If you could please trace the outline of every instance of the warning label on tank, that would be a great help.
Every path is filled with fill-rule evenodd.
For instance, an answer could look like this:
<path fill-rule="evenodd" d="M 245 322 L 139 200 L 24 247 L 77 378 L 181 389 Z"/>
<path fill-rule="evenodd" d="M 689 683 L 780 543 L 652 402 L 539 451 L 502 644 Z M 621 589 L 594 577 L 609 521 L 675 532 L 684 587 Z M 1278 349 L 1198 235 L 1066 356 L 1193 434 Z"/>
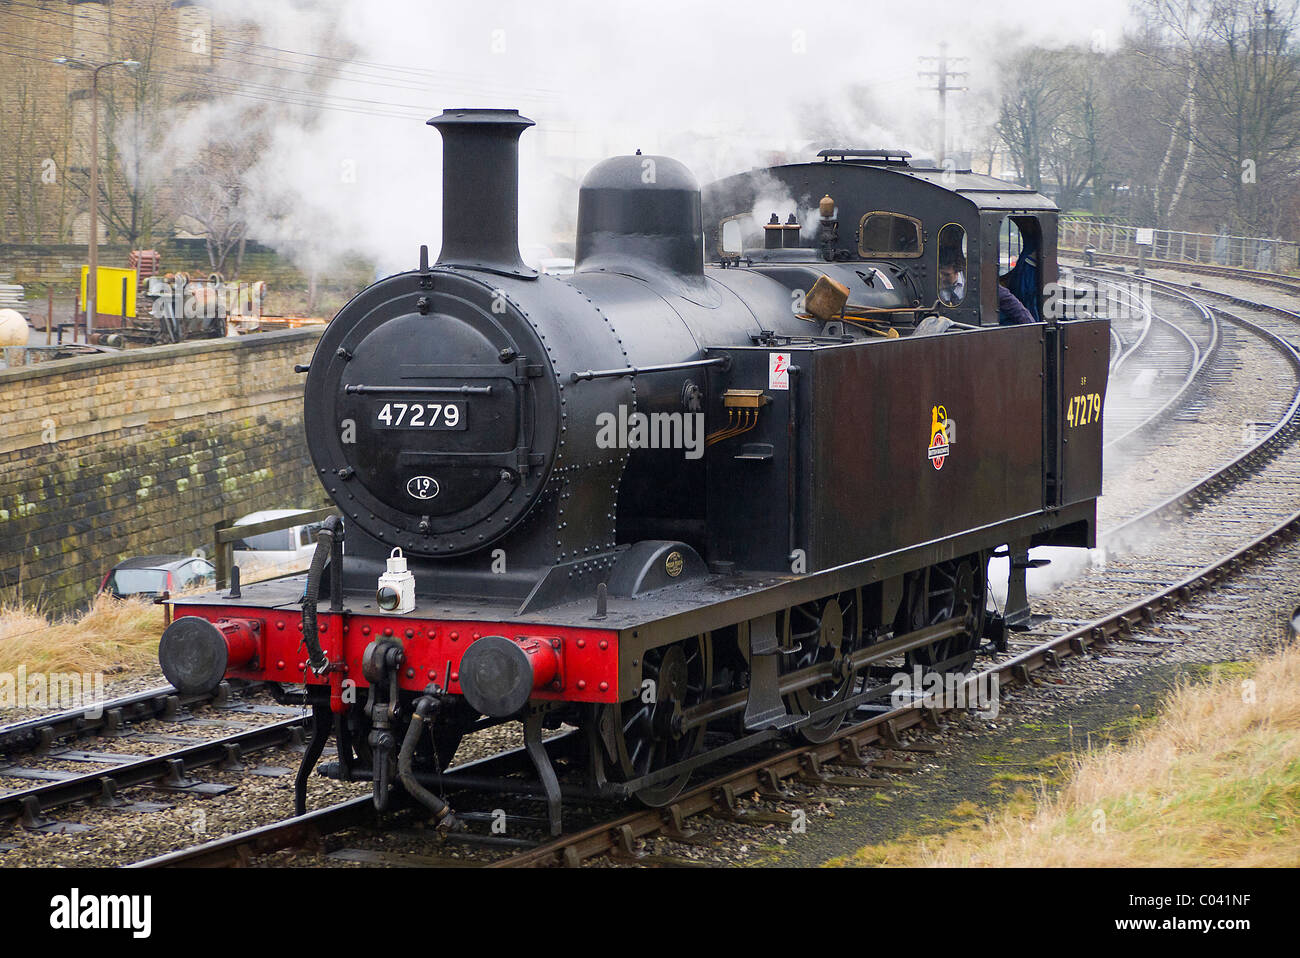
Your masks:
<path fill-rule="evenodd" d="M 782 352 L 769 353 L 769 388 L 776 390 L 789 390 L 789 376 L 790 354 Z"/>

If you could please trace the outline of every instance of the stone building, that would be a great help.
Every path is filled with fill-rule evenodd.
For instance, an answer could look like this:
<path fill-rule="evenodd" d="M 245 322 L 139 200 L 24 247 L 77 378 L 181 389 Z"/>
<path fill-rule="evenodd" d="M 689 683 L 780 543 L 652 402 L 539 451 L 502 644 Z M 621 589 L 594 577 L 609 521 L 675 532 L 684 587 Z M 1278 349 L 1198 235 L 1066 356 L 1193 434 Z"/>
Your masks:
<path fill-rule="evenodd" d="M 144 245 L 172 235 L 182 216 L 168 189 L 173 170 L 167 162 L 168 129 L 194 105 L 212 96 L 224 70 L 239 60 L 238 42 L 249 37 L 252 28 L 215 26 L 209 6 L 193 0 L 0 0 L 0 243 L 85 243 L 88 239 L 88 193 L 90 169 L 91 71 L 83 65 L 130 59 L 141 63 L 135 71 L 115 66 L 99 73 L 100 240 Z M 53 62 L 61 56 L 71 64 Z"/>

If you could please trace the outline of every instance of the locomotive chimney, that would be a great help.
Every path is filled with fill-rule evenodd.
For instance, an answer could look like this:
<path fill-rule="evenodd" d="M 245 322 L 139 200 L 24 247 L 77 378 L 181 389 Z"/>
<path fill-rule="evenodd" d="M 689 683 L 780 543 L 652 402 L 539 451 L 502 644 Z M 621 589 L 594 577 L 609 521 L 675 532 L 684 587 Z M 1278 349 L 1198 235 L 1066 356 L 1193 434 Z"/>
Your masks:
<path fill-rule="evenodd" d="M 518 239 L 518 142 L 521 132 L 535 123 L 512 109 L 450 109 L 426 122 L 440 131 L 443 138 L 443 190 L 442 245 L 438 264 L 492 269 L 513 274 L 534 275 L 522 262 Z"/>

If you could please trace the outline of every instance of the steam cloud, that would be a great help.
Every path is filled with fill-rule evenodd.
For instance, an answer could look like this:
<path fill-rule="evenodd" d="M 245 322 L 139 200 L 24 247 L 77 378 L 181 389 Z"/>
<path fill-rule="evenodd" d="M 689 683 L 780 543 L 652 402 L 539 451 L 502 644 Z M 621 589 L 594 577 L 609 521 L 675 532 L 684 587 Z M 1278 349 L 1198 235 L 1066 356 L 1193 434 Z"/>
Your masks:
<path fill-rule="evenodd" d="M 381 274 L 412 267 L 419 244 L 440 244 L 440 138 L 419 121 L 452 106 L 514 106 L 539 123 L 521 139 L 521 246 L 534 258 L 572 236 L 577 183 L 594 162 L 616 153 L 665 153 L 685 162 L 703 182 L 754 166 L 807 158 L 821 145 L 902 147 L 921 155 L 934 155 L 935 98 L 917 75 L 917 56 L 934 54 L 945 39 L 952 55 L 968 55 L 966 86 L 988 89 L 992 57 L 1018 40 L 1086 44 L 1099 27 L 1118 35 L 1126 18 L 1127 0 L 1101 0 L 1082 9 L 1064 0 L 1040 4 L 1029 17 L 1023 4 L 975 7 L 952 0 L 920 0 L 908 6 L 856 0 L 832 0 L 816 5 L 760 0 L 739 7 L 674 1 L 543 4 L 519 0 L 477 5 L 409 0 L 326 0 L 269 4 L 253 0 L 218 0 L 212 5 L 218 28 L 244 19 L 256 24 L 260 44 L 347 60 L 306 60 L 299 73 L 249 67 L 249 77 L 291 93 L 304 90 L 359 101 L 360 113 L 277 106 L 258 120 L 268 140 L 245 174 L 254 238 L 280 247 L 306 265 L 324 269 L 343 253 L 359 253 L 377 262 Z M 264 103 L 231 97 L 203 108 L 195 126 L 237 132 Z M 951 96 L 949 126 L 956 136 L 977 119 L 975 93 Z M 333 77 L 311 76 L 311 64 L 337 68 Z M 409 119 L 397 119 L 377 104 L 398 104 Z M 408 67 L 409 74 L 379 70 L 372 65 Z"/>

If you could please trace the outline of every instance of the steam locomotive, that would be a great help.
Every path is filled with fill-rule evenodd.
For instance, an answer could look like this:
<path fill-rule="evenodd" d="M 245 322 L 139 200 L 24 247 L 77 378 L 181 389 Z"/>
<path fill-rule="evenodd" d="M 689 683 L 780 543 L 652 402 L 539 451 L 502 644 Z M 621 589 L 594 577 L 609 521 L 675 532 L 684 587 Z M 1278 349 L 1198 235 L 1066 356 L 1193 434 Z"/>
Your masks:
<path fill-rule="evenodd" d="M 517 240 L 518 141 L 531 122 L 513 110 L 454 109 L 428 121 L 444 138 L 443 243 L 438 261 L 378 281 L 351 300 L 326 328 L 305 375 L 305 425 L 315 470 L 340 512 L 324 525 L 309 573 L 179 600 L 158 652 L 165 676 L 183 692 L 214 688 L 225 676 L 302 687 L 314 728 L 296 783 L 298 809 L 329 737 L 338 748 L 323 774 L 372 783 L 379 808 L 397 788 L 449 821 L 448 794 L 463 786 L 528 794 L 545 802 L 552 833 L 560 832 L 563 797 L 581 795 L 670 804 L 700 765 L 781 736 L 825 741 L 850 717 L 889 708 L 890 674 L 900 669 L 965 670 L 986 638 L 996 643 L 1030 616 L 1024 585 L 1032 545 L 1094 546 L 1109 338 L 1106 322 L 1049 316 L 1044 292 L 1056 279 L 1056 208 L 1045 196 L 989 177 L 916 163 L 904 151 L 826 150 L 817 159 L 731 176 L 703 190 L 684 165 L 666 156 L 621 155 L 595 165 L 580 188 L 574 275 L 540 275 L 521 262 Z M 523 778 L 461 781 L 449 765 L 463 736 L 492 724 L 521 721 L 530 770 Z M 987 568 L 995 549 L 1011 558 L 1006 606 L 989 610 Z M 998 283 L 1012 290 L 1039 322 L 999 325 Z"/>

